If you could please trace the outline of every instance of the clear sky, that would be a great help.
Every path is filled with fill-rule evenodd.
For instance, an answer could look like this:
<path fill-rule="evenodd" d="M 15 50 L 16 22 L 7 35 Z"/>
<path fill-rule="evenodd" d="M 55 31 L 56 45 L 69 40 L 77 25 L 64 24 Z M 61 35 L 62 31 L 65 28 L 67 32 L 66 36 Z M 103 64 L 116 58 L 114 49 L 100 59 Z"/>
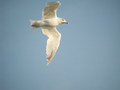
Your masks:
<path fill-rule="evenodd" d="M 30 19 L 37 20 L 41 19 L 42 10 L 45 6 L 45 3 L 49 2 L 54 0 L 0 0 L 0 90 L 120 90 L 120 0 L 58 0 L 62 3 L 58 10 L 58 16 L 66 19 L 70 23 L 67 25 L 62 25 L 57 28 L 62 36 L 61 43 L 59 48 L 55 56 L 49 66 L 46 66 L 46 44 L 47 36 L 43 35 L 40 28 L 35 30 L 31 30 L 30 25 Z"/>

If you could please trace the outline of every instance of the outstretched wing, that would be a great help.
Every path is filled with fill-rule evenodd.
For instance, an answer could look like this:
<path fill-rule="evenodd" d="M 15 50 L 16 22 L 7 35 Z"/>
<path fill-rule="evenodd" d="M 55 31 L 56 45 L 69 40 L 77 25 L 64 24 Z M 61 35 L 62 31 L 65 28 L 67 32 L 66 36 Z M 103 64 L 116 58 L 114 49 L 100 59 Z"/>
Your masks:
<path fill-rule="evenodd" d="M 42 19 L 46 19 L 53 18 L 57 17 L 56 13 L 57 9 L 60 5 L 60 2 L 58 1 L 54 2 L 51 2 L 47 3 L 47 7 L 45 8 L 44 9 L 42 13 Z"/>
<path fill-rule="evenodd" d="M 47 37 L 48 36 L 47 44 L 46 48 L 47 60 L 47 65 L 50 63 L 56 52 L 58 48 L 60 43 L 61 35 L 57 30 L 56 27 L 43 27 L 42 29 L 43 35 L 44 33 Z"/>

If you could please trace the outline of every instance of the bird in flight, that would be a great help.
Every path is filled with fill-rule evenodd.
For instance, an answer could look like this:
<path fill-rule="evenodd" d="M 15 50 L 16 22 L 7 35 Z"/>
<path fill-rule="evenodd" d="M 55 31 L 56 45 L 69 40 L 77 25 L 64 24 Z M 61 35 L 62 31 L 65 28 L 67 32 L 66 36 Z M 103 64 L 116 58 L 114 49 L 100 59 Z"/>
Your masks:
<path fill-rule="evenodd" d="M 68 23 L 65 19 L 57 17 L 57 13 L 56 15 L 57 9 L 57 8 L 62 4 L 58 1 L 54 2 L 50 2 L 46 4 L 48 6 L 44 8 L 42 14 L 42 19 L 40 20 L 36 20 L 38 21 L 33 20 L 29 21 L 31 22 L 31 28 L 34 29 L 41 27 L 42 29 L 42 33 L 48 37 L 46 49 L 47 59 L 47 65 L 50 63 L 56 52 L 59 46 L 61 37 L 61 34 L 57 31 L 56 26 L 59 26 L 61 24 L 68 24 Z"/>

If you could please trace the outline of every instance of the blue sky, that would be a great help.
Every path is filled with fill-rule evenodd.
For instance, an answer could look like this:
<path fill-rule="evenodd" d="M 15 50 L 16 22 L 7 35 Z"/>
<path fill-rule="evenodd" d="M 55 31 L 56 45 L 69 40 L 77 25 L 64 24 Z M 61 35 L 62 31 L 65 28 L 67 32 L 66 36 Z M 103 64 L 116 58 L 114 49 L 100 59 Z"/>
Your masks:
<path fill-rule="evenodd" d="M 55 56 L 49 66 L 46 66 L 46 43 L 47 37 L 43 35 L 40 28 L 35 30 L 31 30 L 30 25 L 30 19 L 37 20 L 41 19 L 42 10 L 45 6 L 45 3 L 49 2 L 54 0 L 1 0 L 0 3 L 0 63 L 0 90 L 60 90 L 120 90 L 120 1 L 118 0 L 58 0 L 62 3 L 58 10 L 58 16 L 66 19 L 70 23 L 67 25 L 62 25 L 57 27 L 58 31 L 61 33 L 62 37 L 60 46 Z"/>

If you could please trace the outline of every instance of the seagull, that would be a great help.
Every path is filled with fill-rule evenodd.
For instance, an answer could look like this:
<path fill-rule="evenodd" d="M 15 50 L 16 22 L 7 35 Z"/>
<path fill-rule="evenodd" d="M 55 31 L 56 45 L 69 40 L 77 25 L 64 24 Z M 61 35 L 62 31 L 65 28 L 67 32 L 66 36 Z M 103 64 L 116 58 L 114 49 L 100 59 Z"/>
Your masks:
<path fill-rule="evenodd" d="M 61 37 L 61 34 L 57 31 L 56 26 L 59 26 L 61 24 L 68 24 L 68 23 L 65 19 L 57 17 L 57 13 L 56 15 L 57 9 L 57 8 L 62 4 L 58 1 L 54 2 L 48 2 L 46 5 L 48 6 L 44 8 L 42 12 L 42 18 L 41 20 L 37 20 L 36 22 L 36 20 L 32 20 L 30 21 L 31 23 L 31 28 L 34 29 L 41 27 L 42 29 L 42 33 L 48 37 L 46 48 L 47 62 L 47 66 L 51 61 L 53 57 L 54 57 L 57 50 L 59 46 Z"/>

